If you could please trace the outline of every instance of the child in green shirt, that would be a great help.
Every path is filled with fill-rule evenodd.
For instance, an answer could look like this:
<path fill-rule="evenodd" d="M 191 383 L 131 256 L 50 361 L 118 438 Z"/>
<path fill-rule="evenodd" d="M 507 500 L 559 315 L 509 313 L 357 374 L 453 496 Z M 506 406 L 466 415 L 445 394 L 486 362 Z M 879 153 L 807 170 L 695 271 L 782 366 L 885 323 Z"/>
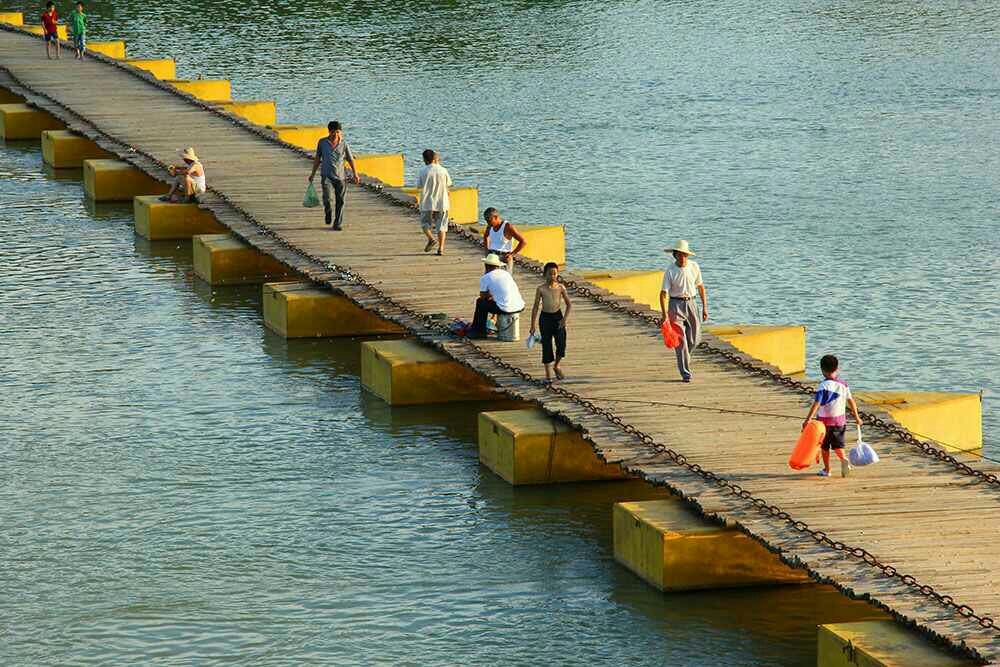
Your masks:
<path fill-rule="evenodd" d="M 76 7 L 70 14 L 68 18 L 68 25 L 70 34 L 73 40 L 76 53 L 76 58 L 82 60 L 86 46 L 86 17 L 83 2 L 77 2 Z"/>

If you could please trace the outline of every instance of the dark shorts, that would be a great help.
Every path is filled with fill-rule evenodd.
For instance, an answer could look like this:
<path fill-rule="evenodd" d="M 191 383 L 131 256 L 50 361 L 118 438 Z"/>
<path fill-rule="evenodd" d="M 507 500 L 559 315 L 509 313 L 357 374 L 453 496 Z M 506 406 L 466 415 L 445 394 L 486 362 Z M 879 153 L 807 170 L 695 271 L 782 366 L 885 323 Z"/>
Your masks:
<path fill-rule="evenodd" d="M 828 426 L 826 428 L 826 432 L 822 447 L 823 450 L 836 449 L 843 449 L 845 446 L 845 434 L 846 426 Z"/>
<path fill-rule="evenodd" d="M 44 40 L 47 42 L 54 42 L 58 41 L 58 33 L 44 33 Z"/>

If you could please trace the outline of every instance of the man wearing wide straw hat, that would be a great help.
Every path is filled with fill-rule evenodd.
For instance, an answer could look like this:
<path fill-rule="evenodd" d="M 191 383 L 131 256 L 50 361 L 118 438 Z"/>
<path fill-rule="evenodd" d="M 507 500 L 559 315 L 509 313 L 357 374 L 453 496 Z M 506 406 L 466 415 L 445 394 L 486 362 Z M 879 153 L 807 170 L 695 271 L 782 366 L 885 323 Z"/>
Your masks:
<path fill-rule="evenodd" d="M 496 253 L 491 253 L 483 259 L 485 270 L 479 284 L 480 295 L 476 302 L 475 312 L 469 336 L 482 338 L 486 336 L 486 322 L 488 314 L 517 313 L 525 309 L 525 303 L 511 273 L 507 271 L 498 271 L 498 267 L 507 267 Z"/>
<path fill-rule="evenodd" d="M 691 351 L 700 341 L 700 322 L 708 320 L 707 298 L 699 265 L 691 259 L 695 254 L 690 248 L 687 240 L 679 240 L 675 246 L 663 250 L 671 253 L 676 261 L 665 270 L 660 296 L 661 313 L 664 321 L 668 320 L 680 326 L 683 333 L 681 343 L 675 350 L 679 372 L 684 382 L 690 382 L 692 378 L 691 367 Z M 700 319 L 696 310 L 695 297 L 696 289 L 701 298 L 702 310 Z"/>
<path fill-rule="evenodd" d="M 179 152 L 185 164 L 181 165 L 171 165 L 168 169 L 170 175 L 176 177 L 168 194 L 160 198 L 162 201 L 192 203 L 197 202 L 197 195 L 202 194 L 206 191 L 206 180 L 204 168 L 191 146 Z"/>

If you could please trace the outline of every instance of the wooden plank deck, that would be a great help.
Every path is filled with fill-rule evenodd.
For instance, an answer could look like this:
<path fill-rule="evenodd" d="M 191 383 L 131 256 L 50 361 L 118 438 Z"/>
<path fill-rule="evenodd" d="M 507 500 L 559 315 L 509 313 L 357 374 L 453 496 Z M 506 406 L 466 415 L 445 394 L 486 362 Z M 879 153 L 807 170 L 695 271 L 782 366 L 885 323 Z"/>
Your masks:
<path fill-rule="evenodd" d="M 205 108 L 190 97 L 171 92 L 162 84 L 101 59 L 46 61 L 36 39 L 4 27 L 0 32 L 0 86 L 11 87 L 116 154 L 163 179 L 163 164 L 175 161 L 177 150 L 192 144 L 203 158 L 211 190 L 204 204 L 240 237 L 303 273 L 404 326 L 417 336 L 492 379 L 508 394 L 534 402 L 583 430 L 600 455 L 684 496 L 703 514 L 740 528 L 819 580 L 833 584 L 850 596 L 871 600 L 922 631 L 984 660 L 1000 657 L 1000 631 L 964 616 L 955 605 L 966 605 L 982 617 L 1000 617 L 996 535 L 1000 533 L 1000 485 L 932 457 L 892 433 L 871 427 L 865 433 L 884 460 L 844 481 L 788 471 L 786 459 L 810 400 L 807 393 L 746 369 L 710 350 L 695 351 L 695 383 L 676 382 L 673 357 L 663 346 L 655 326 L 577 293 L 570 334 L 566 389 L 590 403 L 543 386 L 535 380 L 541 370 L 538 352 L 519 344 L 457 340 L 430 326 L 419 314 L 441 313 L 470 319 L 481 269 L 481 249 L 452 233 L 446 256 L 424 255 L 417 215 L 374 189 L 349 187 L 343 233 L 332 232 L 322 224 L 322 213 L 300 206 L 310 162 L 305 155 L 251 130 L 246 123 Z M 797 528 L 793 521 L 824 532 L 831 542 L 866 551 L 895 571 L 888 573 Z M 741 486 L 745 494 L 676 463 L 651 441 L 670 448 L 727 482 Z M 531 297 L 538 276 L 518 266 L 514 274 L 526 297 Z M 645 441 L 599 412 L 605 409 L 648 436 Z M 951 606 L 920 591 L 927 586 L 954 601 Z M 996 474 L 993 464 L 972 461 L 969 469 Z M 708 335 L 709 345 L 732 352 L 728 345 Z M 761 503 L 781 508 L 791 519 L 759 507 Z M 793 416 L 798 419 L 746 414 L 741 410 Z M 369 285 L 341 273 L 346 266 Z M 637 313 L 646 308 L 616 298 Z M 877 407 L 861 406 L 888 419 Z"/>

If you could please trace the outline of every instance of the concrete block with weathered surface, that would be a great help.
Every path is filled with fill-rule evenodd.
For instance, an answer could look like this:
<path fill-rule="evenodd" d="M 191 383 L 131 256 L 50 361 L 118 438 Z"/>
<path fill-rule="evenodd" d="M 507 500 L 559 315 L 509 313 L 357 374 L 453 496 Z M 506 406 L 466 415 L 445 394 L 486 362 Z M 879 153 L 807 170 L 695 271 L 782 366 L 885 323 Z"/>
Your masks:
<path fill-rule="evenodd" d="M 131 201 L 138 196 L 154 194 L 155 196 L 169 192 L 169 185 L 155 179 L 136 167 L 118 159 L 85 159 L 83 163 L 84 190 L 88 197 L 97 202 L 120 201 Z"/>
<path fill-rule="evenodd" d="M 262 303 L 265 326 L 286 338 L 304 338 L 371 335 L 405 333 L 404 329 L 358 306 L 345 297 L 306 281 L 267 283 L 263 285 Z"/>
<path fill-rule="evenodd" d="M 0 104 L 0 139 L 11 140 L 21 140 L 40 139 L 42 132 L 48 130 L 65 129 L 64 123 L 48 113 L 24 103 L 14 103 L 10 104 Z"/>
<path fill-rule="evenodd" d="M 362 386 L 391 405 L 412 405 L 497 399 L 503 397 L 489 381 L 435 349 L 412 340 L 368 341 L 362 345 Z"/>
<path fill-rule="evenodd" d="M 224 225 L 220 224 L 212 213 L 193 203 L 162 202 L 157 195 L 136 196 L 133 201 L 136 234 L 151 240 L 164 240 L 187 239 L 200 234 L 220 234 L 228 231 Z"/>
<path fill-rule="evenodd" d="M 619 465 L 606 463 L 599 458 L 591 445 L 582 438 L 577 430 L 552 418 L 542 410 L 530 409 L 481 412 L 478 423 L 479 461 L 512 485 L 521 485 L 623 479 L 628 477 Z"/>
<path fill-rule="evenodd" d="M 658 589 L 668 591 L 704 590 L 772 584 L 806 583 L 811 580 L 804 571 L 794 569 L 782 563 L 776 555 L 754 540 L 735 529 L 718 525 L 700 517 L 676 499 L 616 503 L 613 510 L 614 559 Z"/>
<path fill-rule="evenodd" d="M 73 132 L 68 130 L 45 130 L 41 136 L 41 142 L 43 161 L 56 169 L 71 168 L 82 168 L 84 160 L 91 159 L 115 159 L 112 154 L 102 149 L 89 139 Z"/>
<path fill-rule="evenodd" d="M 240 240 L 228 234 L 210 234 L 192 236 L 192 249 L 195 275 L 211 285 L 226 285 L 257 284 L 273 280 L 286 279 L 293 276 L 293 272 L 284 265 Z"/>

